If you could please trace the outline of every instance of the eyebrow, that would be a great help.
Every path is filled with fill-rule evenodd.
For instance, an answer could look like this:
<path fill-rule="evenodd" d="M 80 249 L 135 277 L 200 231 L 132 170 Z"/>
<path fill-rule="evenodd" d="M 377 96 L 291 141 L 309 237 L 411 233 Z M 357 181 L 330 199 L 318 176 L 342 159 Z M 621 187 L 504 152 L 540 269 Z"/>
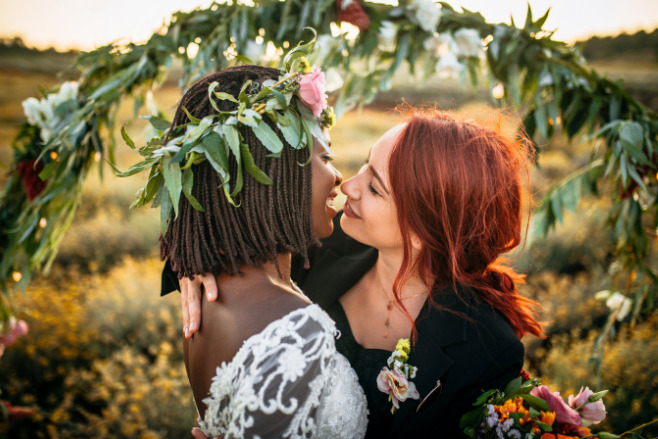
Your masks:
<path fill-rule="evenodd" d="M 386 194 L 390 195 L 390 193 L 381 177 L 377 172 L 372 166 L 373 165 L 368 164 L 368 166 L 374 177 L 379 183 L 382 187 Z"/>

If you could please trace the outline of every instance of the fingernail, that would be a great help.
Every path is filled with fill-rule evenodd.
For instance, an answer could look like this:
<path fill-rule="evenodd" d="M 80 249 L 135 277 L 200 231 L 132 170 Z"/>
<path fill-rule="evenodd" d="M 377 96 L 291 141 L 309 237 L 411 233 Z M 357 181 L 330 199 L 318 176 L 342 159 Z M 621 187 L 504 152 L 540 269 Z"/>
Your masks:
<path fill-rule="evenodd" d="M 186 338 L 190 337 L 189 336 L 189 332 L 187 326 L 184 326 L 184 333 Z"/>
<path fill-rule="evenodd" d="M 197 328 L 196 322 L 192 321 L 190 324 L 189 330 L 192 332 L 194 332 Z"/>
<path fill-rule="evenodd" d="M 214 291 L 209 291 L 208 293 L 209 301 L 212 301 L 216 299 L 217 295 L 218 294 Z"/>

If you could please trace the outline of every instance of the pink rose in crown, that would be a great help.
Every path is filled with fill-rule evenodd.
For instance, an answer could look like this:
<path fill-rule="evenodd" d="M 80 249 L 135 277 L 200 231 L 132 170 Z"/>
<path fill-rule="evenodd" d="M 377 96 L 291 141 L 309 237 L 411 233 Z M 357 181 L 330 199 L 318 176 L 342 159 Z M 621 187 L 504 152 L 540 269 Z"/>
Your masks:
<path fill-rule="evenodd" d="M 416 388 L 414 383 L 410 381 L 403 375 L 394 370 L 390 370 L 385 366 L 381 371 L 377 378 L 377 383 L 378 389 L 384 393 L 388 394 L 392 401 L 393 405 L 391 412 L 394 413 L 399 407 L 399 401 L 404 401 L 408 398 L 415 399 L 419 399 L 420 395 Z"/>
<path fill-rule="evenodd" d="M 547 386 L 541 385 L 531 390 L 531 395 L 538 397 L 546 401 L 551 411 L 555 412 L 557 422 L 565 424 L 571 424 L 575 426 L 581 426 L 581 418 L 578 412 L 565 403 L 559 392 L 551 392 Z"/>
<path fill-rule="evenodd" d="M 325 91 L 325 75 L 318 67 L 314 67 L 312 72 L 301 76 L 299 83 L 300 85 L 299 96 L 302 101 L 313 113 L 315 117 L 319 117 L 327 106 L 326 101 L 328 97 Z"/>
<path fill-rule="evenodd" d="M 581 386 L 580 392 L 575 396 L 571 394 L 568 398 L 569 405 L 574 409 L 577 409 L 582 418 L 594 424 L 601 422 L 606 416 L 605 406 L 602 400 L 600 400 L 593 402 L 587 402 L 589 398 L 594 392 L 587 387 L 584 390 Z"/>

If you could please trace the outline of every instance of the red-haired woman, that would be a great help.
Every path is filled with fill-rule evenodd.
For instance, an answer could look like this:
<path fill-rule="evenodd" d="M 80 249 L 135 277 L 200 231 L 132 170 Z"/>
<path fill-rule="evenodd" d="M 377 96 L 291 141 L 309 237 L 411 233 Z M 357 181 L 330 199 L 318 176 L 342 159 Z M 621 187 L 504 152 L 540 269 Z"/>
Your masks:
<path fill-rule="evenodd" d="M 298 265 L 292 276 L 309 297 L 328 311 L 342 333 L 335 345 L 346 356 L 357 373 L 366 394 L 370 413 L 367 438 L 462 437 L 458 421 L 484 389 L 501 388 L 521 372 L 524 350 L 520 338 L 526 334 L 543 335 L 533 310 L 534 302 L 519 295 L 515 284 L 521 278 L 502 262 L 502 256 L 520 245 L 524 206 L 529 201 L 523 182 L 529 168 L 526 145 L 475 123 L 459 121 L 445 113 L 435 111 L 413 112 L 406 121 L 385 133 L 372 148 L 367 164 L 352 178 L 341 184 L 347 199 L 333 235 L 323 241 L 323 246 L 312 251 L 310 270 Z M 410 354 L 390 359 L 402 337 L 412 339 Z M 417 369 L 403 378 L 390 372 L 405 363 Z M 191 283 L 184 290 L 195 290 Z M 392 403 L 399 408 L 392 413 Z"/>

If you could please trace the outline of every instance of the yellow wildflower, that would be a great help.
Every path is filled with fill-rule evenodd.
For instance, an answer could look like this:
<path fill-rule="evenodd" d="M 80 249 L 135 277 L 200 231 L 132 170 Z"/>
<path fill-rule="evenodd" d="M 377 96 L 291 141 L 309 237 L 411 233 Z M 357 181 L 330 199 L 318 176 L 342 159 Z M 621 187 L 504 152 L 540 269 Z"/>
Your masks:
<path fill-rule="evenodd" d="M 410 351 L 410 343 L 409 339 L 403 339 L 405 338 L 398 340 L 395 350 L 401 353 L 409 355 Z"/>

